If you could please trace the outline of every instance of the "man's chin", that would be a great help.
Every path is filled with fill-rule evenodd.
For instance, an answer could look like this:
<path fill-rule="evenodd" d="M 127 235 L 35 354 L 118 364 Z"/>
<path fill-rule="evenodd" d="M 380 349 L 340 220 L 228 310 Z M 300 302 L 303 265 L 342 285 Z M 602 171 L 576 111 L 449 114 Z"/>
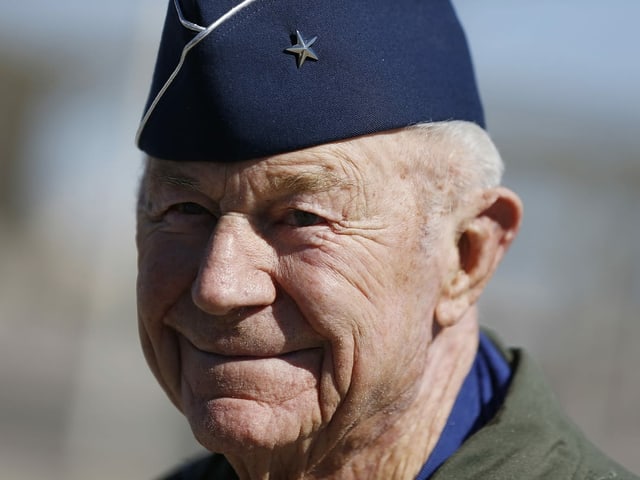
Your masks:
<path fill-rule="evenodd" d="M 245 455 L 252 450 L 272 450 L 299 442 L 301 438 L 310 436 L 317 427 L 320 417 L 318 405 L 311 409 L 304 405 L 297 408 L 293 405 L 271 405 L 252 399 L 222 397 L 200 402 L 193 402 L 182 410 L 189 422 L 195 437 L 207 450 L 228 455 L 240 454 Z"/>

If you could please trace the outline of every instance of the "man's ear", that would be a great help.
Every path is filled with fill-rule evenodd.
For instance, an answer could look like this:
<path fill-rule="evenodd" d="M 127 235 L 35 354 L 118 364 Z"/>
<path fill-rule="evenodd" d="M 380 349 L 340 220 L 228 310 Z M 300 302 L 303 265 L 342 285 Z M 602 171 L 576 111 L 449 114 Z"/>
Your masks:
<path fill-rule="evenodd" d="M 476 201 L 472 216 L 461 222 L 459 226 L 457 244 L 452 247 L 456 253 L 450 256 L 451 261 L 447 268 L 448 272 L 443 283 L 440 298 L 436 308 L 436 321 L 441 328 L 454 325 L 477 301 L 484 288 L 516 235 L 522 218 L 522 205 L 518 196 L 506 188 L 498 187 L 485 191 Z"/>

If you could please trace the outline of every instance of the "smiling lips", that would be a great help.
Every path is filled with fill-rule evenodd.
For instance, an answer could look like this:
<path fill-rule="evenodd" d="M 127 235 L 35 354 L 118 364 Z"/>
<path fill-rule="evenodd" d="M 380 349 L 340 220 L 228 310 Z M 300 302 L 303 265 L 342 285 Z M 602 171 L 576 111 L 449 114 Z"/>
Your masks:
<path fill-rule="evenodd" d="M 323 355 L 321 348 L 309 348 L 272 355 L 220 354 L 203 351 L 180 335 L 181 368 L 183 380 L 187 383 L 191 391 L 198 396 L 212 400 L 220 398 L 233 398 L 254 399 L 262 402 L 285 401 L 300 392 L 317 387 Z"/>
<path fill-rule="evenodd" d="M 217 345 L 210 347 L 203 346 L 198 343 L 191 340 L 181 333 L 178 332 L 179 342 L 181 349 L 193 350 L 205 356 L 217 357 L 222 361 L 237 361 L 267 359 L 273 358 L 288 359 L 295 359 L 298 354 L 310 350 L 319 350 L 321 347 L 301 346 L 298 348 L 290 349 L 282 351 L 280 347 L 271 348 L 263 342 L 251 346 L 241 345 L 235 345 L 230 347 Z"/>

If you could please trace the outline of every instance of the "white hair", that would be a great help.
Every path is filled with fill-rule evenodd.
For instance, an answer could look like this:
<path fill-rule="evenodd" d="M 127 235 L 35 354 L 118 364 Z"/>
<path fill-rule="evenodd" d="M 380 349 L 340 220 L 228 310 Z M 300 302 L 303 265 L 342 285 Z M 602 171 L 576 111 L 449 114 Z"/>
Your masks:
<path fill-rule="evenodd" d="M 422 131 L 429 138 L 429 145 L 435 142 L 448 149 L 448 158 L 443 160 L 463 163 L 461 172 L 465 177 L 470 186 L 474 186 L 482 188 L 489 188 L 499 185 L 503 174 L 504 166 L 500 154 L 486 131 L 474 123 L 463 121 L 442 121 L 444 122 L 422 123 L 414 125 L 408 129 Z"/>
<path fill-rule="evenodd" d="M 421 123 L 403 129 L 412 136 L 412 140 L 403 145 L 403 154 L 415 168 L 411 177 L 417 195 L 422 202 L 425 247 L 431 247 L 432 242 L 438 234 L 443 217 L 455 211 L 462 206 L 477 192 L 500 185 L 504 167 L 500 154 L 486 131 L 475 124 L 464 121 L 445 121 L 443 122 Z"/>
<path fill-rule="evenodd" d="M 432 198 L 435 190 L 444 193 L 446 198 L 439 199 L 449 206 L 446 210 L 452 210 L 469 192 L 491 188 L 500 185 L 504 168 L 502 159 L 496 147 L 485 130 L 473 123 L 464 121 L 443 121 L 445 122 L 421 123 L 407 128 L 408 131 L 417 133 L 419 137 L 412 150 L 418 161 L 427 168 L 426 177 L 418 180 L 423 181 L 430 187 Z"/>

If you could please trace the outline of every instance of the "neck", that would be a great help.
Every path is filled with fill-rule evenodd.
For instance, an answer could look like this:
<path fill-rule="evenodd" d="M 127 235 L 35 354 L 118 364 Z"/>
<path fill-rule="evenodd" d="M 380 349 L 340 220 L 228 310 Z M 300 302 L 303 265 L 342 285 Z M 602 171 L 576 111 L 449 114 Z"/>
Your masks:
<path fill-rule="evenodd" d="M 421 382 L 407 396 L 401 407 L 396 407 L 380 412 L 354 427 L 346 435 L 318 460 L 313 461 L 315 448 L 311 445 L 296 451 L 261 459 L 257 462 L 246 463 L 246 458 L 240 463 L 235 463 L 233 457 L 229 459 L 242 479 L 267 479 L 276 478 L 299 479 L 349 479 L 353 480 L 378 478 L 391 479 L 415 478 L 434 448 L 443 430 L 458 393 L 475 357 L 478 339 L 478 329 L 475 309 L 471 309 L 455 326 L 442 329 L 435 334 L 429 348 Z M 297 465 L 295 471 L 291 470 L 292 465 Z M 306 461 L 300 462 L 303 457 Z"/>

